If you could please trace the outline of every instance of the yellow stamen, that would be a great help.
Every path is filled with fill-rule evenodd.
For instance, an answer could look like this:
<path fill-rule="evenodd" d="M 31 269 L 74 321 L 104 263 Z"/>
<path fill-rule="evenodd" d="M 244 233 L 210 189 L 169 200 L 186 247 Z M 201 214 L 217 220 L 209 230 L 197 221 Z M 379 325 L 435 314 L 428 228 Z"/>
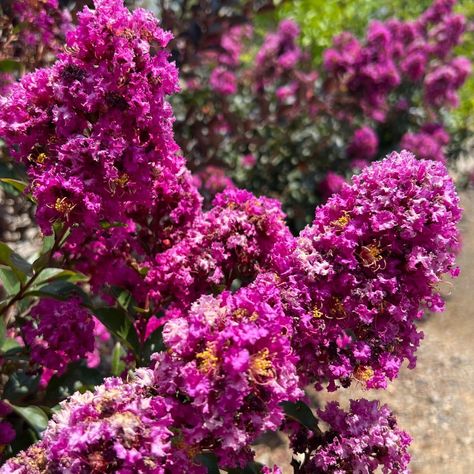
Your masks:
<path fill-rule="evenodd" d="M 378 260 L 382 259 L 381 251 L 379 247 L 375 244 L 371 244 L 367 246 L 366 246 L 368 253 L 369 251 L 370 256 L 377 260 Z"/>
<path fill-rule="evenodd" d="M 113 184 L 119 186 L 120 188 L 124 188 L 129 181 L 129 176 L 127 173 L 123 173 L 120 177 L 113 179 L 112 182 Z"/>
<path fill-rule="evenodd" d="M 259 316 L 256 312 L 253 312 L 250 316 L 248 310 L 244 308 L 238 308 L 233 312 L 233 316 L 235 319 L 240 320 L 243 318 L 247 318 L 252 322 L 257 320 Z"/>
<path fill-rule="evenodd" d="M 180 434 L 179 434 L 173 438 L 172 442 L 173 446 L 179 450 L 183 451 L 191 459 L 198 455 L 200 451 L 199 446 L 195 445 L 191 445 L 185 442 L 182 435 Z"/>
<path fill-rule="evenodd" d="M 374 373 L 373 369 L 371 367 L 363 366 L 358 366 L 354 371 L 354 378 L 355 378 L 360 381 L 365 383 L 373 377 Z"/>
<path fill-rule="evenodd" d="M 247 316 L 248 315 L 248 311 L 246 309 L 242 308 L 237 308 L 233 313 L 234 318 L 238 319 L 242 319 L 242 318 Z"/>
<path fill-rule="evenodd" d="M 196 354 L 196 358 L 198 359 L 199 363 L 199 370 L 205 373 L 211 372 L 217 368 L 219 360 L 215 352 L 216 352 L 215 345 L 208 343 L 205 350 L 201 352 Z"/>
<path fill-rule="evenodd" d="M 273 369 L 272 363 L 269 359 L 270 351 L 266 348 L 263 349 L 256 354 L 251 357 L 250 372 L 255 376 L 265 377 L 269 377 L 273 375 L 272 367 Z"/>
<path fill-rule="evenodd" d="M 68 198 L 64 197 L 62 198 L 57 198 L 54 207 L 54 209 L 58 212 L 62 214 L 67 214 L 71 212 L 76 206 L 76 205 L 71 202 Z"/>
<path fill-rule="evenodd" d="M 134 39 L 135 35 L 134 31 L 128 28 L 126 28 L 119 32 L 118 31 L 118 36 L 121 36 L 127 39 Z"/>
<path fill-rule="evenodd" d="M 74 47 L 66 46 L 68 45 L 64 46 L 64 51 L 70 54 L 74 54 L 78 52 L 79 50 L 79 48 L 75 46 Z"/>
<path fill-rule="evenodd" d="M 315 306 L 312 311 L 312 314 L 313 318 L 319 319 L 319 318 L 323 317 L 323 313 L 319 308 Z"/>
<path fill-rule="evenodd" d="M 47 157 L 48 156 L 44 153 L 41 153 L 37 156 L 36 161 L 37 163 L 42 164 L 43 164 Z"/>
<path fill-rule="evenodd" d="M 383 255 L 383 251 L 380 247 L 378 243 L 372 243 L 363 247 L 362 245 L 359 255 L 363 265 L 368 268 L 371 268 L 376 271 L 380 269 L 385 268 L 385 263 Z"/>
<path fill-rule="evenodd" d="M 254 312 L 250 315 L 249 320 L 253 322 L 257 320 L 259 317 L 258 313 Z"/>
<path fill-rule="evenodd" d="M 347 211 L 343 211 L 343 215 L 337 219 L 331 222 L 331 226 L 332 225 L 341 229 L 347 226 L 350 221 L 350 216 L 348 212 Z"/>
<path fill-rule="evenodd" d="M 345 317 L 346 315 L 346 311 L 344 306 L 340 298 L 334 297 L 332 299 L 332 305 L 330 310 L 331 316 L 337 319 L 340 319 Z"/>
<path fill-rule="evenodd" d="M 45 471 L 46 465 L 46 457 L 45 450 L 36 446 L 32 446 L 25 452 L 19 455 L 21 461 L 25 463 L 31 470 L 29 471 L 27 468 L 27 472 L 47 472 Z"/>
<path fill-rule="evenodd" d="M 154 39 L 152 33 L 148 30 L 144 28 L 141 28 L 140 30 L 140 34 L 141 38 L 149 42 L 150 42 Z"/>
<path fill-rule="evenodd" d="M 143 460 L 144 463 L 146 467 L 152 469 L 156 469 L 157 465 L 156 464 L 152 458 L 145 457 Z"/>

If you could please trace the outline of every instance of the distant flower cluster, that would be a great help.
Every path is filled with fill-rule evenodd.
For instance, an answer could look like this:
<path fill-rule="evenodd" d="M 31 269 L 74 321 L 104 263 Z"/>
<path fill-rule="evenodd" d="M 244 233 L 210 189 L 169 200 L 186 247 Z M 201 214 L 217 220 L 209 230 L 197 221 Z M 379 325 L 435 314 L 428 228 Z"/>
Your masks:
<path fill-rule="evenodd" d="M 453 48 L 459 44 L 466 25 L 465 17 L 452 12 L 455 1 L 438 0 L 417 20 L 404 22 L 393 19 L 383 22 L 373 21 L 368 28 L 365 43 L 361 42 L 348 32 L 343 33 L 335 39 L 334 47 L 327 50 L 324 55 L 324 67 L 344 90 L 357 99 L 362 110 L 377 121 L 384 121 L 389 108 L 388 95 L 397 87 L 406 82 L 410 83 L 423 82 L 424 95 L 428 106 L 436 107 L 457 105 L 458 100 L 456 91 L 463 84 L 470 72 L 471 67 L 466 57 L 453 57 Z"/>
<path fill-rule="evenodd" d="M 229 176 L 229 181 L 218 180 L 223 187 L 232 183 L 254 192 L 279 197 L 293 229 L 298 231 L 311 221 L 313 206 L 339 190 L 338 183 L 394 150 L 408 149 L 419 158 L 446 162 L 451 137 L 445 129 L 446 111 L 458 105 L 459 91 L 472 71 L 470 61 L 456 52 L 468 27 L 466 17 L 454 12 L 455 0 L 436 0 L 423 14 L 411 21 L 392 19 L 371 22 L 363 39 L 345 31 L 335 37 L 332 46 L 324 51 L 322 65 L 319 69 L 311 63 L 310 55 L 299 43 L 299 26 L 291 19 L 282 20 L 274 31 L 267 33 L 255 53 L 253 45 L 260 40 L 255 33 L 251 36 L 251 21 L 232 27 L 223 22 L 217 29 L 219 40 L 213 47 L 218 52 L 198 51 L 184 68 L 185 88 L 173 101 L 180 113 L 176 125 L 178 140 L 190 162 L 189 167 L 200 176 L 202 188 L 208 193 L 207 175 L 201 173 L 207 164 Z M 237 38 L 252 38 L 252 47 L 246 47 L 246 41 L 237 42 Z M 251 164 L 241 158 L 253 155 Z"/>

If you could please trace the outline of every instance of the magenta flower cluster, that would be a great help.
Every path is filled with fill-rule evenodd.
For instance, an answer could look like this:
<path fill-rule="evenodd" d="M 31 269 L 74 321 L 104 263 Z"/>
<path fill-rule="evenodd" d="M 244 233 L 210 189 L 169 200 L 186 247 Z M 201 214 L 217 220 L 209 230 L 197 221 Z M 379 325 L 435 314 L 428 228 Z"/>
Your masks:
<path fill-rule="evenodd" d="M 0 131 L 13 157 L 27 166 L 31 192 L 38 204 L 36 218 L 44 234 L 50 234 L 53 223 L 59 221 L 72 229 L 65 251 L 67 257 L 75 262 L 77 268 L 91 276 L 91 285 L 96 289 L 108 284 L 135 288 L 141 303 L 147 294 L 140 287 L 143 261 L 149 259 L 171 239 L 178 239 L 200 210 L 200 198 L 173 137 L 172 125 L 174 116 L 165 96 L 177 91 L 177 69 L 168 60 L 168 51 L 164 49 L 171 37 L 159 27 L 158 22 L 151 13 L 138 9 L 131 13 L 114 0 L 99 0 L 94 11 L 86 9 L 78 15 L 78 27 L 68 35 L 66 52 L 60 55 L 54 66 L 24 76 L 7 97 L 1 97 Z"/>
<path fill-rule="evenodd" d="M 438 124 L 427 124 L 417 133 L 407 133 L 402 137 L 401 144 L 402 148 L 408 149 L 418 157 L 424 159 L 430 159 L 442 162 L 446 162 L 444 147 L 449 143 L 450 139 L 449 134 Z"/>
<path fill-rule="evenodd" d="M 308 58 L 308 54 L 301 49 L 298 44 L 298 39 L 300 32 L 299 27 L 292 19 L 284 19 L 279 23 L 276 31 L 268 33 L 265 37 L 263 43 L 255 57 L 255 65 L 250 73 L 255 91 L 258 95 L 274 94 L 281 113 L 291 119 L 301 113 L 309 114 L 313 118 L 317 110 L 314 87 L 318 76 L 317 71 L 303 67 Z"/>
<path fill-rule="evenodd" d="M 61 411 L 54 416 L 42 440 L 17 457 L 10 460 L 0 469 L 1 473 L 36 474 L 48 472 L 68 472 L 72 473 L 95 472 L 114 472 L 127 473 L 138 472 L 158 474 L 168 472 L 178 460 L 168 457 L 172 449 L 171 440 L 173 434 L 170 428 L 171 423 L 170 406 L 163 398 L 154 394 L 152 384 L 153 380 L 151 370 L 141 369 L 133 375 L 133 380 L 126 383 L 119 379 L 107 379 L 103 385 L 96 388 L 93 392 L 77 393 L 61 405 Z M 178 464 L 181 471 L 176 467 L 172 472 L 188 472 L 182 464 Z"/>
<path fill-rule="evenodd" d="M 359 163 L 363 162 L 367 163 L 375 157 L 377 153 L 379 144 L 379 140 L 374 130 L 367 126 L 360 128 L 355 131 L 351 140 L 347 148 L 347 154 L 355 163 Z"/>
<path fill-rule="evenodd" d="M 30 348 L 32 361 L 45 367 L 60 372 L 64 371 L 69 363 L 83 358 L 94 349 L 94 322 L 90 313 L 82 307 L 79 299 L 70 299 L 66 301 L 60 301 L 53 299 L 42 299 L 31 311 L 31 320 L 26 323 L 23 328 L 25 341 Z"/>
<path fill-rule="evenodd" d="M 305 455 L 298 472 L 308 474 L 317 472 L 322 474 L 369 473 L 375 472 L 379 469 L 384 473 L 409 474 L 408 466 L 410 456 L 407 450 L 412 438 L 397 426 L 396 420 L 387 405 L 379 406 L 378 401 L 370 401 L 363 399 L 350 401 L 350 410 L 346 412 L 340 408 L 337 402 L 329 402 L 324 410 L 318 410 L 319 417 L 328 425 L 328 430 L 318 435 L 293 423 L 288 423 L 291 444 L 295 452 Z"/>
<path fill-rule="evenodd" d="M 242 46 L 245 40 L 249 38 L 252 32 L 251 28 L 247 25 L 239 25 L 230 27 L 226 35 L 222 36 L 219 46 L 218 52 L 214 53 L 207 53 L 205 59 L 217 64 L 213 69 L 209 78 L 209 84 L 212 90 L 223 95 L 231 95 L 237 93 L 238 83 L 236 69 L 240 62 L 240 56 L 242 52 Z"/>
<path fill-rule="evenodd" d="M 278 276 L 262 274 L 250 285 L 234 293 L 224 292 L 217 297 L 202 296 L 185 316 L 172 319 L 164 327 L 164 339 L 169 351 L 156 356 L 155 379 L 160 391 L 170 397 L 177 393 L 183 402 L 178 404 L 173 414 L 175 426 L 181 427 L 179 432 L 185 443 L 201 451 L 212 449 L 223 466 L 245 465 L 249 458 L 249 444 L 266 430 L 277 430 L 283 419 L 283 411 L 279 404 L 286 400 L 295 401 L 302 396 L 295 367 L 297 359 L 290 344 L 292 327 L 291 318 L 285 312 L 277 283 Z"/>
<path fill-rule="evenodd" d="M 300 268 L 303 284 L 298 303 L 305 301 L 306 308 L 298 309 L 297 327 L 300 333 L 297 339 L 302 370 L 308 380 L 316 380 L 317 387 L 323 379 L 329 380 L 329 389 L 336 389 L 335 380 L 347 387 L 353 377 L 363 381 L 370 387 L 386 387 L 386 379 L 394 379 L 404 359 L 408 359 L 411 367 L 415 364 L 414 354 L 423 334 L 416 329 L 415 321 L 421 317 L 420 304 L 438 312 L 443 309 L 443 302 L 436 288 L 445 273 L 457 274 L 454 257 L 459 244 L 459 235 L 456 226 L 461 216 L 458 198 L 453 184 L 442 164 L 431 161 L 417 161 L 413 155 L 405 151 L 400 154 L 395 153 L 366 169 L 323 206 L 317 209 L 313 225 L 303 230 L 298 238 L 295 267 Z"/>
<path fill-rule="evenodd" d="M 38 202 L 37 217 L 44 233 L 50 233 L 52 223 L 59 220 L 72 231 L 63 253 L 69 263 L 90 276 L 91 292 L 113 304 L 115 300 L 107 290 L 113 285 L 130 291 L 136 305 L 134 325 L 143 343 L 153 326 L 161 326 L 166 350 L 153 356 L 153 368 L 136 370 L 128 382 L 110 378 L 93 393 L 75 394 L 54 416 L 41 441 L 0 467 L 0 474 L 53 472 L 206 473 L 198 455 L 212 453 L 221 468 L 243 467 L 253 456 L 250 446 L 264 431 L 278 429 L 285 420 L 283 403 L 302 400 L 306 383 L 334 390 L 358 380 L 368 388 L 382 388 L 396 376 L 404 360 L 415 366 L 415 351 L 423 334 L 415 327 L 425 308 L 443 310 L 443 301 L 436 287 L 447 272 L 456 277 L 455 255 L 460 241 L 456 226 L 461 216 L 458 197 L 443 162 L 416 159 L 410 152 L 393 153 L 383 161 L 365 168 L 349 185 L 338 181 L 339 193 L 316 210 L 314 221 L 295 238 L 288 229 L 278 201 L 233 188 L 218 194 L 206 212 L 172 135 L 173 112 L 165 97 L 177 90 L 177 73 L 164 48 L 170 39 L 150 14 L 138 9 L 131 14 L 119 0 L 97 0 L 95 10 L 84 9 L 77 29 L 68 36 L 68 49 L 53 67 L 28 75 L 2 100 L 0 131 L 15 158 L 25 164 L 31 180 L 30 191 Z M 388 473 L 406 472 L 408 436 L 398 428 L 388 409 L 363 400 L 352 403 L 349 414 L 333 404 L 317 414 L 330 426 L 323 439 L 316 433 L 306 472 L 372 472 L 379 465 Z M 77 299 L 63 302 L 43 299 L 33 309 L 23 332 L 33 361 L 57 372 L 94 349 L 94 321 Z M 300 53 L 293 42 L 298 32 L 293 22 L 284 22 L 264 49 L 281 48 L 280 67 L 285 70 Z M 369 128 L 355 132 L 351 156 L 368 160 L 378 144 Z M 277 466 L 262 472 L 279 474 Z M 373 30 L 371 34 L 378 45 L 382 41 Z"/>
<path fill-rule="evenodd" d="M 297 44 L 296 40 L 300 33 L 298 25 L 290 19 L 286 19 L 279 23 L 277 31 L 273 33 L 269 33 L 265 38 L 264 42 L 257 54 L 255 59 L 258 68 L 268 68 L 270 61 L 272 66 L 282 70 L 291 70 L 301 58 L 303 53 Z"/>
<path fill-rule="evenodd" d="M 220 167 L 209 165 L 193 174 L 194 183 L 206 201 L 211 202 L 214 197 L 219 193 L 227 189 L 232 189 L 236 187 L 231 178 L 226 175 L 224 170 Z"/>
<path fill-rule="evenodd" d="M 60 52 L 62 45 L 60 40 L 72 27 L 70 13 L 65 9 L 60 9 L 58 0 L 41 0 L 40 2 L 36 0 L 16 0 L 11 6 L 15 20 L 18 24 L 23 25 L 20 30 L 19 39 L 23 48 L 34 47 L 34 48 L 41 47 L 46 49 L 50 54 L 56 54 Z"/>
<path fill-rule="evenodd" d="M 213 208 L 195 221 L 183 239 L 168 249 L 156 255 L 153 267 L 149 270 L 145 280 L 149 289 L 149 298 L 159 306 L 168 301 L 169 306 L 185 309 L 202 294 L 208 294 L 222 287 L 229 289 L 235 280 L 252 281 L 258 273 L 272 268 L 272 260 L 275 246 L 280 243 L 290 242 L 293 238 L 284 221 L 284 216 L 279 202 L 265 197 L 257 198 L 247 191 L 232 189 L 217 195 L 213 202 Z"/>
<path fill-rule="evenodd" d="M 222 67 L 218 66 L 212 72 L 210 78 L 210 85 L 213 90 L 224 95 L 231 95 L 236 93 L 237 89 L 237 78 L 233 72 Z"/>
<path fill-rule="evenodd" d="M 117 8 L 117 1 L 99 0 L 95 12 L 86 9 L 80 14 L 78 27 L 68 35 L 66 53 L 61 54 L 54 66 L 25 76 L 9 96 L 2 98 L 2 111 L 0 115 L 0 131 L 15 158 L 27 164 L 31 183 L 31 192 L 38 203 L 37 220 L 44 234 L 50 233 L 52 223 L 58 220 L 77 225 L 74 242 L 79 246 L 95 229 L 94 239 L 120 238 L 127 233 L 123 229 L 101 233 L 101 224 L 122 222 L 129 233 L 133 233 L 135 224 L 130 219 L 146 221 L 152 218 L 162 222 L 160 228 L 176 226 L 193 214 L 199 200 L 184 166 L 184 159 L 176 155 L 178 148 L 174 141 L 172 130 L 173 114 L 164 96 L 177 91 L 177 70 L 168 60 L 168 53 L 164 48 L 172 36 L 161 29 L 152 14 L 143 10 L 135 10 L 132 15 L 125 7 Z"/>

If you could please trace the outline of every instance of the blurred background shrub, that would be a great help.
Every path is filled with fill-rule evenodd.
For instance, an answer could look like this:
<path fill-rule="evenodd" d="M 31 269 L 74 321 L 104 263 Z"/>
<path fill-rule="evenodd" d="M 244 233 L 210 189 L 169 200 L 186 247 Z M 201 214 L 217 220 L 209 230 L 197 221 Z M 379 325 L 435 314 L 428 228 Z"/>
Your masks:
<path fill-rule="evenodd" d="M 176 136 L 205 195 L 209 196 L 234 182 L 238 186 L 282 200 L 290 225 L 296 231 L 312 220 L 313 206 L 341 187 L 346 177 L 393 150 L 408 148 L 419 157 L 453 162 L 467 153 L 471 145 L 469 137 L 472 126 L 470 63 L 472 36 L 472 6 L 448 0 L 418 3 L 397 1 L 383 3 L 343 1 L 327 2 L 304 0 L 293 2 L 162 2 L 159 10 L 165 26 L 176 34 L 172 52 L 180 68 L 183 92 L 172 100 L 177 114 Z"/>

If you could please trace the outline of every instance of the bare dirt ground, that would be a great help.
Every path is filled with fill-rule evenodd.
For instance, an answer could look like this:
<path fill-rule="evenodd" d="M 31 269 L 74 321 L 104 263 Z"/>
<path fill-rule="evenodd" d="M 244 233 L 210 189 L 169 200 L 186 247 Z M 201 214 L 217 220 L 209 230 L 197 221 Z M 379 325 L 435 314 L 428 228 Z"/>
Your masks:
<path fill-rule="evenodd" d="M 414 437 L 411 449 L 412 457 L 411 469 L 414 474 L 474 474 L 474 190 L 463 194 L 464 217 L 462 225 L 464 244 L 459 260 L 462 275 L 455 280 L 445 313 L 430 315 L 422 327 L 425 337 L 418 352 L 418 362 L 415 370 L 403 369 L 398 379 L 391 383 L 386 391 L 364 391 L 362 387 L 355 387 L 332 394 L 317 394 L 320 402 L 336 399 L 347 407 L 349 398 L 361 398 L 378 399 L 389 405 L 397 416 L 400 425 Z M 285 474 L 293 473 L 289 465 L 290 456 L 285 439 L 271 436 L 264 445 L 256 447 L 258 460 L 267 464 L 277 464 L 283 468 Z"/>

